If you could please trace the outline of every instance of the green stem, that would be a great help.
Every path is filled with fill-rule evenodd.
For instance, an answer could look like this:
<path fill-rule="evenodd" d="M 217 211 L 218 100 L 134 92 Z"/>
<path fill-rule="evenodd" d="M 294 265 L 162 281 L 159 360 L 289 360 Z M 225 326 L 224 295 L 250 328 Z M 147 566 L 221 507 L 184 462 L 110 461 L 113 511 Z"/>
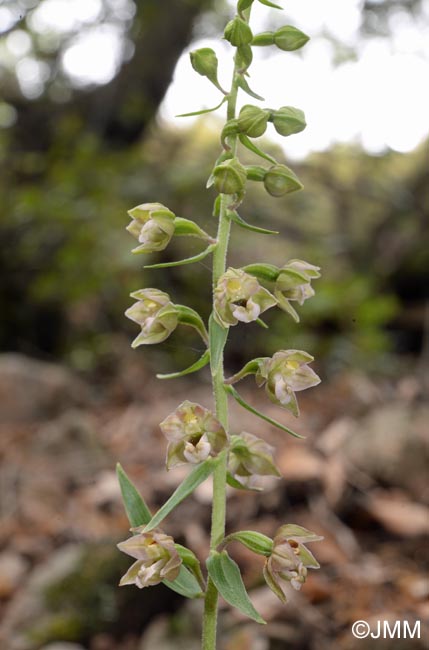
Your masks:
<path fill-rule="evenodd" d="M 227 453 L 219 458 L 219 462 L 213 474 L 213 494 L 210 550 L 214 550 L 221 542 L 225 535 L 226 503 L 226 495 Z M 213 255 L 213 289 L 215 288 L 219 279 L 225 272 L 231 222 L 227 215 L 231 197 L 227 195 L 221 195 L 221 205 L 217 238 L 218 243 Z M 217 613 L 218 609 L 218 591 L 209 577 L 205 598 L 203 625 L 202 650 L 216 650 Z M 223 350 L 222 353 L 222 360 L 213 374 L 213 390 L 217 417 L 226 430 L 228 430 L 228 396 L 224 388 L 224 381 Z M 238 89 L 238 68 L 235 64 L 230 92 L 228 96 L 227 117 L 228 121 L 235 118 Z M 237 136 L 232 135 L 228 140 L 232 152 L 235 156 L 237 145 Z M 250 14 L 250 8 L 244 12 L 248 22 Z"/>

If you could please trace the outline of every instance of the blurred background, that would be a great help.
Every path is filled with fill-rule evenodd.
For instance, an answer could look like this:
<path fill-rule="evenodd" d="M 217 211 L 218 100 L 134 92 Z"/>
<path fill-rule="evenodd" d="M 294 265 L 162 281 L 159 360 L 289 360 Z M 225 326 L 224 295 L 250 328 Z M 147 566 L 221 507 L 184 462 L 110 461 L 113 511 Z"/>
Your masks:
<path fill-rule="evenodd" d="M 201 346 L 191 333 L 181 330 L 157 348 L 130 350 L 137 328 L 123 317 L 132 290 L 155 285 L 207 317 L 210 309 L 210 261 L 166 271 L 142 271 L 143 264 L 198 253 L 199 242 L 175 240 L 163 254 L 133 258 L 126 211 L 141 202 L 158 201 L 214 234 L 217 225 L 211 215 L 214 193 L 204 188 L 218 150 L 222 110 L 200 119 L 175 119 L 174 115 L 218 104 L 218 92 L 192 71 L 187 52 L 203 45 L 217 49 L 222 84 L 229 84 L 230 48 L 218 39 L 234 8 L 223 0 L 1 0 L 0 5 L 0 509 L 0 637 L 6 650 L 199 650 L 200 603 L 186 603 L 162 586 L 144 591 L 116 586 L 129 561 L 114 548 L 128 530 L 114 473 L 118 459 L 155 510 L 183 478 L 183 470 L 163 471 L 165 444 L 157 424 L 185 398 L 211 405 L 208 373 L 173 382 L 158 382 L 153 375 L 186 367 L 200 356 Z M 354 620 L 427 621 L 429 588 L 424 553 L 429 527 L 427 364 L 429 348 L 428 267 L 429 161 L 429 0 L 288 0 L 283 14 L 256 4 L 252 24 L 256 32 L 291 23 L 312 36 L 304 50 L 279 56 L 268 47 L 256 53 L 249 83 L 270 106 L 293 105 L 306 111 L 308 130 L 280 142 L 269 130 L 264 145 L 280 160 L 293 167 L 305 185 L 305 191 L 276 201 L 256 186 L 250 186 L 241 214 L 252 223 L 281 231 L 279 238 L 233 230 L 230 262 L 234 267 L 261 260 L 279 265 L 298 257 L 322 267 L 322 278 L 314 283 L 316 295 L 302 307 L 299 327 L 284 315 L 267 312 L 268 332 L 252 325 L 232 329 L 225 362 L 231 374 L 251 357 L 270 355 L 280 348 L 304 349 L 314 355 L 322 386 L 302 394 L 300 421 L 278 411 L 250 381 L 243 382 L 242 393 L 263 411 L 308 436 L 298 443 L 232 406 L 232 427 L 262 436 L 275 445 L 284 480 L 269 484 L 263 494 L 231 493 L 227 529 L 253 528 L 271 536 L 279 525 L 290 520 L 326 536 L 315 551 L 322 567 L 283 608 L 261 581 L 260 564 L 246 551 L 234 549 L 253 599 L 268 623 L 262 630 L 227 609 L 221 615 L 219 647 L 225 650 L 310 650 L 372 648 L 371 641 L 353 639 L 350 627 Z M 205 484 L 168 519 L 168 532 L 204 558 L 207 552 L 211 487 Z M 425 648 L 423 639 L 376 641 L 381 648 Z M 245 162 L 259 162 L 243 152 Z"/>

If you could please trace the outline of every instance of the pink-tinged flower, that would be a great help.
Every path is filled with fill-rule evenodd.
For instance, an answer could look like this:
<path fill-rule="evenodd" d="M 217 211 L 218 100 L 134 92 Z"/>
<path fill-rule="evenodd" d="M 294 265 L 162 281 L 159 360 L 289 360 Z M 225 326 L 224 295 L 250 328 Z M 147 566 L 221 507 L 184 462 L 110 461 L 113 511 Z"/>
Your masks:
<path fill-rule="evenodd" d="M 273 549 L 265 564 L 264 571 L 264 577 L 268 585 L 282 602 L 286 602 L 286 597 L 280 584 L 281 580 L 289 582 L 295 590 L 299 590 L 306 579 L 308 568 L 318 569 L 320 565 L 304 544 L 322 540 L 322 537 L 296 524 L 288 524 L 280 527 L 273 540 Z"/>
<path fill-rule="evenodd" d="M 297 417 L 299 414 L 299 409 L 295 393 L 317 385 L 321 381 L 317 374 L 307 364 L 313 361 L 313 357 L 304 351 L 296 350 L 282 350 L 275 353 L 272 358 L 262 358 L 255 378 L 259 387 L 265 384 L 267 394 L 273 402 L 289 410 Z"/>
<path fill-rule="evenodd" d="M 228 463 L 228 471 L 231 476 L 244 487 L 250 489 L 260 489 L 261 485 L 261 477 L 268 476 L 280 477 L 280 473 L 275 464 L 273 458 L 273 454 L 274 448 L 262 439 L 243 431 L 240 435 L 235 435 L 231 437 L 231 444 Z"/>
<path fill-rule="evenodd" d="M 125 315 L 141 327 L 141 332 L 132 343 L 133 348 L 145 344 L 155 344 L 166 340 L 178 325 L 178 315 L 177 310 L 167 294 L 157 289 L 150 288 L 137 291 L 129 294 L 138 301 L 126 310 Z"/>
<path fill-rule="evenodd" d="M 227 435 L 222 425 L 209 410 L 198 404 L 185 400 L 177 409 L 161 422 L 160 427 L 169 442 L 167 450 L 167 469 L 183 463 L 197 464 L 205 460 L 210 456 L 215 456 L 220 453 L 227 443 Z"/>
<path fill-rule="evenodd" d="M 178 576 L 182 561 L 175 547 L 174 539 L 157 529 L 147 533 L 139 532 L 144 526 L 134 529 L 137 533 L 125 541 L 118 544 L 119 549 L 137 560 L 120 580 L 120 586 L 134 584 L 140 588 L 156 585 L 164 580 L 174 581 Z"/>
<path fill-rule="evenodd" d="M 293 317 L 295 321 L 299 322 L 299 316 L 290 301 L 296 301 L 301 307 L 308 298 L 313 296 L 315 292 L 311 285 L 311 280 L 320 278 L 319 267 L 310 264 L 302 260 L 294 259 L 288 262 L 280 271 L 274 287 L 274 294 L 278 301 L 279 307 L 286 311 Z"/>
<path fill-rule="evenodd" d="M 261 313 L 277 304 L 275 297 L 267 290 L 261 286 L 256 278 L 241 269 L 229 268 L 220 278 L 215 289 L 214 296 L 214 317 L 217 323 L 223 327 L 228 327 L 232 325 L 236 325 L 239 321 L 247 323 L 258 319 Z"/>
<path fill-rule="evenodd" d="M 132 220 L 126 229 L 139 241 L 139 246 L 133 249 L 132 253 L 147 253 L 159 251 L 165 249 L 174 234 L 175 228 L 174 221 L 176 216 L 167 208 L 159 203 L 144 203 L 128 211 Z"/>

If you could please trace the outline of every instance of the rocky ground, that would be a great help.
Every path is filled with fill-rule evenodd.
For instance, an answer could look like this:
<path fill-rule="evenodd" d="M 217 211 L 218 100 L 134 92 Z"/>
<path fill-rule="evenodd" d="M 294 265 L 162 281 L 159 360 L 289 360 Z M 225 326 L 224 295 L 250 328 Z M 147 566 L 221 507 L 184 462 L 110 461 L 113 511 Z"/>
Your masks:
<path fill-rule="evenodd" d="M 91 383 L 62 367 L 14 355 L 0 355 L 0 648 L 15 650 L 198 650 L 201 602 L 186 602 L 162 586 L 147 590 L 117 587 L 118 579 L 130 562 L 114 546 L 129 532 L 114 471 L 118 459 L 154 509 L 164 501 L 186 474 L 185 468 L 164 472 L 165 443 L 157 424 L 185 398 L 211 406 L 210 385 L 202 372 L 198 382 L 157 382 L 142 364 L 143 354 L 122 355 L 122 361 L 108 379 Z M 260 628 L 224 606 L 220 621 L 221 649 L 225 650 L 348 650 L 374 648 L 374 639 L 354 639 L 350 625 L 361 618 L 376 627 L 377 620 L 421 622 L 421 638 L 377 640 L 377 649 L 411 650 L 429 647 L 429 583 L 427 577 L 427 545 L 429 529 L 429 408 L 419 376 L 411 371 L 397 380 L 376 379 L 357 373 L 343 374 L 300 396 L 302 415 L 297 422 L 268 402 L 249 380 L 241 389 L 246 398 L 267 413 L 308 436 L 306 441 L 298 441 L 256 419 L 238 406 L 232 409 L 232 427 L 265 437 L 274 447 L 285 480 L 268 482 L 262 494 L 230 491 L 227 530 L 254 529 L 272 535 L 279 525 L 292 520 L 325 536 L 315 552 L 323 568 L 311 575 L 302 591 L 291 593 L 288 606 L 283 606 L 261 581 L 260 560 L 242 547 L 230 548 L 243 570 L 254 604 L 269 624 Z M 211 494 L 209 481 L 167 518 L 165 529 L 203 558 L 207 552 Z"/>

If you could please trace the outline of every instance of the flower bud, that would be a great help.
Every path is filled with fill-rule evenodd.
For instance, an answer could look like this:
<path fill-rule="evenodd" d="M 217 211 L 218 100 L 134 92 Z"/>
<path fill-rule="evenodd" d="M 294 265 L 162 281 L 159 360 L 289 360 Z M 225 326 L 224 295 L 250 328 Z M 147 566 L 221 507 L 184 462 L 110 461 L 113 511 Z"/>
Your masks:
<path fill-rule="evenodd" d="M 301 48 L 309 41 L 309 37 L 295 27 L 287 25 L 280 28 L 274 33 L 274 42 L 277 47 L 285 51 L 293 51 Z"/>
<path fill-rule="evenodd" d="M 227 24 L 224 31 L 224 38 L 231 43 L 234 47 L 239 47 L 250 44 L 253 38 L 252 32 L 249 26 L 243 19 L 237 16 Z"/>
<path fill-rule="evenodd" d="M 260 314 L 276 304 L 274 296 L 267 290 L 261 286 L 256 278 L 240 269 L 229 268 L 220 278 L 214 292 L 214 318 L 218 324 L 225 328 L 231 325 L 236 325 L 239 321 L 247 323 L 258 319 Z"/>
<path fill-rule="evenodd" d="M 174 233 L 175 228 L 174 223 L 175 215 L 167 208 L 159 203 L 146 203 L 135 207 L 128 212 L 132 219 L 126 229 L 140 242 L 139 246 L 132 250 L 133 253 L 146 253 L 160 251 L 165 249 Z"/>
<path fill-rule="evenodd" d="M 260 137 L 266 131 L 268 119 L 270 115 L 269 111 L 260 108 L 252 105 L 246 105 L 241 108 L 238 119 L 238 125 L 240 132 L 244 133 L 250 137 Z"/>
<path fill-rule="evenodd" d="M 275 283 L 274 294 L 279 302 L 279 306 L 293 317 L 296 322 L 299 322 L 299 317 L 297 313 L 290 303 L 295 300 L 300 306 L 309 298 L 313 296 L 315 292 L 311 285 L 311 280 L 320 278 L 319 267 L 310 264 L 302 260 L 295 259 L 290 261 L 280 269 Z"/>
<path fill-rule="evenodd" d="M 259 365 L 259 369 L 256 374 L 256 381 L 259 387 L 265 384 L 266 392 L 271 401 L 284 408 L 290 411 L 297 417 L 299 414 L 299 410 L 295 392 L 301 391 L 319 384 L 321 380 L 318 376 L 307 364 L 313 361 L 313 357 L 304 351 L 296 350 L 282 350 L 275 353 L 272 358 L 267 357 L 260 360 Z"/>
<path fill-rule="evenodd" d="M 243 194 L 247 177 L 246 170 L 237 158 L 232 158 L 225 161 L 215 167 L 213 171 L 213 182 L 216 189 L 219 193 L 226 194 Z"/>
<path fill-rule="evenodd" d="M 283 603 L 287 600 L 280 583 L 281 580 L 289 582 L 294 589 L 299 590 L 306 579 L 309 568 L 318 569 L 320 565 L 304 544 L 322 540 L 323 538 L 300 526 L 293 524 L 288 524 L 280 527 L 273 540 L 273 549 L 265 564 L 264 571 L 264 577 L 268 585 Z"/>
<path fill-rule="evenodd" d="M 254 0 L 238 0 L 237 7 L 238 11 L 242 12 L 243 11 L 248 8 L 252 5 Z"/>
<path fill-rule="evenodd" d="M 280 107 L 280 110 L 272 112 L 272 120 L 274 127 L 279 134 L 283 136 L 288 136 L 292 134 L 298 133 L 304 130 L 306 126 L 305 116 L 302 110 L 290 106 Z"/>
<path fill-rule="evenodd" d="M 167 294 L 157 289 L 150 288 L 136 291 L 130 294 L 132 298 L 134 298 L 138 301 L 125 312 L 126 317 L 135 322 L 141 326 L 141 332 L 132 343 L 133 348 L 143 344 L 154 344 L 164 341 L 174 330 L 178 324 L 178 312 L 175 306 L 171 303 L 170 298 Z"/>
<path fill-rule="evenodd" d="M 274 448 L 263 440 L 247 432 L 243 432 L 238 436 L 232 436 L 228 465 L 228 470 L 232 477 L 244 487 L 256 489 L 260 486 L 262 476 L 271 476 L 280 477 L 280 473 L 274 463 L 273 456 Z"/>
<path fill-rule="evenodd" d="M 182 561 L 175 547 L 174 539 L 164 533 L 159 528 L 147 533 L 141 532 L 118 544 L 119 549 L 137 560 L 120 580 L 120 586 L 134 584 L 140 588 L 156 585 L 164 580 L 174 581 L 178 576 Z M 139 531 L 144 527 L 133 529 Z"/>
<path fill-rule="evenodd" d="M 218 60 L 214 51 L 210 48 L 201 48 L 191 52 L 190 57 L 192 66 L 197 73 L 208 78 L 216 87 L 222 90 L 218 81 L 217 72 L 218 74 Z"/>
<path fill-rule="evenodd" d="M 167 469 L 185 463 L 197 464 L 205 460 L 210 456 L 216 456 L 227 445 L 227 435 L 223 427 L 210 411 L 198 404 L 185 401 L 159 425 L 169 442 L 167 453 Z"/>
<path fill-rule="evenodd" d="M 279 164 L 271 167 L 266 173 L 264 179 L 264 185 L 267 192 L 274 197 L 280 197 L 286 194 L 299 190 L 304 187 L 292 170 L 286 166 L 281 164 Z"/>

